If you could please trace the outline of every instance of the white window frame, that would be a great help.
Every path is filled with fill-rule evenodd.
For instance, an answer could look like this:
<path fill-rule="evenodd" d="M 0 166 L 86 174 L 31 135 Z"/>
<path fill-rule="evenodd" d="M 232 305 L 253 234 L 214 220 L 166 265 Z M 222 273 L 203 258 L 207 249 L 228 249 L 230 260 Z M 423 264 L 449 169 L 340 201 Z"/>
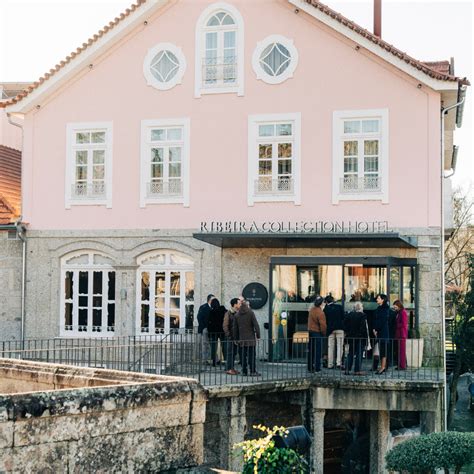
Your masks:
<path fill-rule="evenodd" d="M 163 91 L 169 90 L 181 83 L 186 70 L 187 65 L 185 57 L 181 48 L 171 43 L 160 43 L 149 49 L 143 63 L 143 72 L 148 85 Z M 162 82 L 158 81 L 151 71 L 151 64 L 156 55 L 165 50 L 170 52 L 177 58 L 179 65 L 178 71 L 172 79 L 167 82 Z"/>
<path fill-rule="evenodd" d="M 154 119 L 141 121 L 141 151 L 140 180 L 140 207 L 143 208 L 151 204 L 183 204 L 184 207 L 190 207 L 190 118 L 178 118 L 176 119 Z M 181 163 L 182 195 L 178 196 L 162 195 L 164 196 L 147 196 L 147 187 L 151 180 L 150 152 L 149 134 L 151 129 L 160 127 L 169 128 L 182 128 L 183 132 L 182 139 L 183 143 L 182 148 Z"/>
<path fill-rule="evenodd" d="M 168 291 L 170 288 L 170 276 L 172 272 L 179 272 L 180 274 L 180 330 L 185 330 L 186 318 L 186 306 L 190 305 L 194 305 L 194 314 L 196 314 L 196 302 L 195 298 L 192 302 L 186 302 L 184 289 L 185 287 L 185 277 L 181 277 L 187 273 L 193 273 L 195 282 L 196 271 L 194 263 L 178 264 L 170 264 L 170 255 L 177 255 L 182 256 L 192 261 L 191 257 L 178 251 L 168 250 L 155 250 L 142 255 L 137 259 L 136 290 L 136 318 L 135 331 L 137 336 L 150 335 L 154 336 L 160 334 L 166 335 L 170 333 L 170 317 L 165 318 L 163 332 L 159 333 L 152 332 L 151 328 L 155 328 L 155 316 L 153 311 L 149 311 L 149 331 L 142 331 L 141 322 L 141 308 L 142 302 L 141 287 L 142 273 L 147 271 L 151 275 L 158 273 L 165 273 L 165 286 Z M 165 264 L 146 263 L 146 261 L 156 255 L 165 254 Z M 171 297 L 169 292 L 164 295 L 165 301 L 164 313 L 170 315 L 170 307 L 169 303 Z M 149 302 L 156 301 L 155 296 L 155 283 L 150 280 L 150 287 Z"/>
<path fill-rule="evenodd" d="M 210 5 L 202 12 L 196 24 L 195 43 L 195 98 L 199 98 L 205 94 L 235 93 L 239 96 L 244 96 L 244 23 L 243 18 L 239 11 L 232 5 L 224 2 L 218 2 Z M 229 87 L 220 86 L 212 87 L 204 87 L 202 79 L 202 63 L 205 56 L 205 31 L 207 22 L 213 14 L 223 10 L 233 17 L 236 25 L 237 72 L 237 84 Z"/>
<path fill-rule="evenodd" d="M 95 337 L 99 338 L 115 336 L 118 325 L 117 320 L 118 311 L 117 304 L 117 281 L 118 273 L 112 265 L 106 264 L 95 264 L 93 261 L 95 255 L 101 256 L 110 259 L 107 255 L 97 251 L 81 250 L 68 254 L 61 258 L 61 269 L 60 273 L 61 277 L 60 288 L 60 337 L 85 337 Z M 106 273 L 111 272 L 115 273 L 115 296 L 114 300 L 108 300 L 108 290 L 107 285 L 108 279 L 103 276 L 102 285 L 102 322 L 107 321 L 107 315 L 106 311 L 108 303 L 113 302 L 115 306 L 115 310 L 114 331 L 109 331 L 106 324 L 101 324 L 102 332 L 92 331 L 93 289 L 93 279 L 88 277 L 88 318 L 91 322 L 88 326 L 87 331 L 79 331 L 79 318 L 78 314 L 79 304 L 79 283 L 77 278 L 74 279 L 73 284 L 74 288 L 73 293 L 73 327 L 76 320 L 75 328 L 71 330 L 65 330 L 65 278 L 67 272 L 73 272 L 77 275 L 79 271 L 88 272 L 100 271 Z M 68 265 L 67 261 L 78 256 L 88 256 L 88 264 L 73 263 Z"/>
<path fill-rule="evenodd" d="M 74 205 L 105 205 L 107 209 L 112 207 L 112 159 L 113 137 L 113 122 L 82 122 L 80 123 L 68 123 L 66 126 L 66 158 L 65 181 L 65 208 L 69 209 Z M 86 132 L 88 131 L 106 131 L 106 137 L 104 145 L 105 149 L 105 157 L 104 161 L 105 165 L 105 196 L 103 199 L 83 198 L 77 198 L 73 196 L 72 187 L 75 183 L 76 161 L 75 150 L 77 146 L 75 142 L 75 134 L 78 132 Z"/>
<path fill-rule="evenodd" d="M 301 113 L 285 113 L 277 114 L 250 115 L 248 121 L 248 205 L 252 206 L 257 202 L 294 202 L 295 205 L 301 205 Z M 293 126 L 292 166 L 293 186 L 293 193 L 289 194 L 277 194 L 279 193 L 257 195 L 255 192 L 255 182 L 258 178 L 258 168 L 259 162 L 258 141 L 259 137 L 258 130 L 260 124 L 266 123 L 270 123 L 285 122 L 291 122 Z"/>
<path fill-rule="evenodd" d="M 293 40 L 278 34 L 267 36 L 264 40 L 257 43 L 257 45 L 252 56 L 252 66 L 257 78 L 268 84 L 274 85 L 279 84 L 293 77 L 295 71 L 298 65 L 299 58 L 298 51 L 294 44 Z M 275 76 L 269 75 L 261 66 L 260 61 L 260 57 L 266 47 L 274 43 L 280 43 L 289 51 L 291 58 L 290 63 L 285 71 L 281 75 Z"/>
<path fill-rule="evenodd" d="M 346 110 L 333 112 L 333 158 L 332 169 L 333 173 L 332 182 L 332 203 L 337 204 L 341 201 L 380 201 L 384 204 L 389 203 L 389 113 L 388 109 L 366 109 L 364 110 Z M 350 140 L 350 135 L 344 135 L 344 120 L 365 120 L 377 119 L 380 121 L 380 129 L 378 134 L 379 144 L 379 175 L 381 182 L 380 187 L 380 191 L 345 193 L 341 193 L 340 188 L 341 179 L 344 177 L 344 140 Z"/>

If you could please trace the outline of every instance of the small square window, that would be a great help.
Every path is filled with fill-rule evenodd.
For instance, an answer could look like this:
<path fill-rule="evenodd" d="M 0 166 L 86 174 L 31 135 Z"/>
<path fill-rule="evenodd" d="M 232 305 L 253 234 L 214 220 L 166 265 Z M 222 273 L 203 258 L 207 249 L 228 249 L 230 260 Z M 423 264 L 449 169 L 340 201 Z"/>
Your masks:
<path fill-rule="evenodd" d="M 344 133 L 360 133 L 360 121 L 344 121 Z"/>
<path fill-rule="evenodd" d="M 362 132 L 365 133 L 378 133 L 379 131 L 379 120 L 363 120 L 362 123 Z"/>
<path fill-rule="evenodd" d="M 279 124 L 275 127 L 277 127 L 277 135 L 282 136 L 288 136 L 292 135 L 292 125 L 290 124 Z"/>
<path fill-rule="evenodd" d="M 76 133 L 76 143 L 79 144 L 86 144 L 90 143 L 90 133 L 88 132 L 80 132 Z"/>
<path fill-rule="evenodd" d="M 105 143 L 105 132 L 92 132 L 91 135 L 91 139 L 92 143 Z"/>
<path fill-rule="evenodd" d="M 161 141 L 165 140 L 166 136 L 166 130 L 164 129 L 154 129 L 152 130 L 151 131 L 151 140 L 154 141 Z"/>
<path fill-rule="evenodd" d="M 259 128 L 259 136 L 264 137 L 270 136 L 274 136 L 275 134 L 275 127 L 276 126 L 267 124 L 265 125 L 260 125 Z"/>
<path fill-rule="evenodd" d="M 167 130 L 167 140 L 171 141 L 175 141 L 183 139 L 182 138 L 182 129 L 180 128 L 173 128 Z"/>

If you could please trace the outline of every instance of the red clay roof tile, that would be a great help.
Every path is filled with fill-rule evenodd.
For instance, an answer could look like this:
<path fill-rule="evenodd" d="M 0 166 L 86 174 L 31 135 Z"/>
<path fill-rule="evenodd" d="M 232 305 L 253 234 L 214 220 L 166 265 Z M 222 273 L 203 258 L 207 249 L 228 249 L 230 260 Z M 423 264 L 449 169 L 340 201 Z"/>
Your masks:
<path fill-rule="evenodd" d="M 306 2 L 350 29 L 376 44 L 386 51 L 390 53 L 431 77 L 438 80 L 459 82 L 461 84 L 470 85 L 469 81 L 465 78 L 460 78 L 449 74 L 449 68 L 447 72 L 438 65 L 445 61 L 431 62 L 422 62 L 413 58 L 382 39 L 359 25 L 348 19 L 341 14 L 333 10 L 326 5 L 317 0 L 303 0 Z"/>
<path fill-rule="evenodd" d="M 0 146 L 0 223 L 3 224 L 13 223 L 21 215 L 21 151 L 1 145 Z"/>

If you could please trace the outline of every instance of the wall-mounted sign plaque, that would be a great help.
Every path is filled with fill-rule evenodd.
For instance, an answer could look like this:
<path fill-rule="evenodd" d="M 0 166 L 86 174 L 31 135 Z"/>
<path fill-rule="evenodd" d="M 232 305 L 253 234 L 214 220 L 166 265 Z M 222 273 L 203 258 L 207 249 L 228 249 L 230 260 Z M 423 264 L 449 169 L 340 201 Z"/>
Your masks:
<path fill-rule="evenodd" d="M 263 307 L 266 303 L 268 299 L 268 292 L 266 288 L 263 284 L 257 282 L 253 282 L 246 285 L 242 292 L 242 296 L 248 301 L 252 309 L 259 309 Z"/>

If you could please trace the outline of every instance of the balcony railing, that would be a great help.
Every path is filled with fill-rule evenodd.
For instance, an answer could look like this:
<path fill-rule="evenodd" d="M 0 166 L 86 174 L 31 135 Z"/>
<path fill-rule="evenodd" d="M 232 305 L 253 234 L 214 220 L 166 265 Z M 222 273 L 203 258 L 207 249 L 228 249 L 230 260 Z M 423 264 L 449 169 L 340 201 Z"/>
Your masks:
<path fill-rule="evenodd" d="M 106 197 L 106 187 L 105 182 L 94 182 L 92 183 L 76 183 L 72 185 L 72 197 L 76 199 L 102 199 Z"/>
<path fill-rule="evenodd" d="M 365 384 L 381 380 L 438 382 L 443 380 L 443 348 L 440 338 L 432 338 L 401 340 L 391 339 L 380 341 L 361 339 L 345 338 L 341 366 L 328 367 L 327 338 L 309 339 L 308 333 L 295 334 L 291 339 L 264 339 L 238 342 L 221 338 L 222 355 L 220 359 L 217 350 L 218 338 L 209 340 L 183 329 L 169 334 L 96 338 L 60 338 L 18 341 L 0 341 L 0 358 L 20 359 L 139 372 L 192 377 L 197 379 L 205 386 L 225 385 L 293 380 L 321 380 L 325 383 L 347 379 Z M 377 349 L 386 359 L 386 370 L 382 371 L 380 363 L 374 353 Z"/>
<path fill-rule="evenodd" d="M 349 176 L 340 179 L 340 193 L 356 193 L 377 192 L 381 191 L 381 177 L 377 176 L 364 176 L 366 177 Z"/>
<path fill-rule="evenodd" d="M 237 81 L 237 57 L 220 57 L 218 58 L 206 58 L 203 60 L 202 69 L 203 84 L 208 87 L 217 86 L 234 85 Z"/>
<path fill-rule="evenodd" d="M 183 192 L 183 185 L 182 181 L 178 180 L 174 180 L 170 181 L 153 181 L 147 184 L 147 197 L 178 197 L 182 196 Z"/>
<path fill-rule="evenodd" d="M 261 177 L 255 181 L 254 186 L 255 186 L 254 191 L 256 195 L 277 194 L 275 195 L 288 194 L 292 194 L 294 191 L 294 182 L 293 178 L 284 178 L 276 179 Z"/>

